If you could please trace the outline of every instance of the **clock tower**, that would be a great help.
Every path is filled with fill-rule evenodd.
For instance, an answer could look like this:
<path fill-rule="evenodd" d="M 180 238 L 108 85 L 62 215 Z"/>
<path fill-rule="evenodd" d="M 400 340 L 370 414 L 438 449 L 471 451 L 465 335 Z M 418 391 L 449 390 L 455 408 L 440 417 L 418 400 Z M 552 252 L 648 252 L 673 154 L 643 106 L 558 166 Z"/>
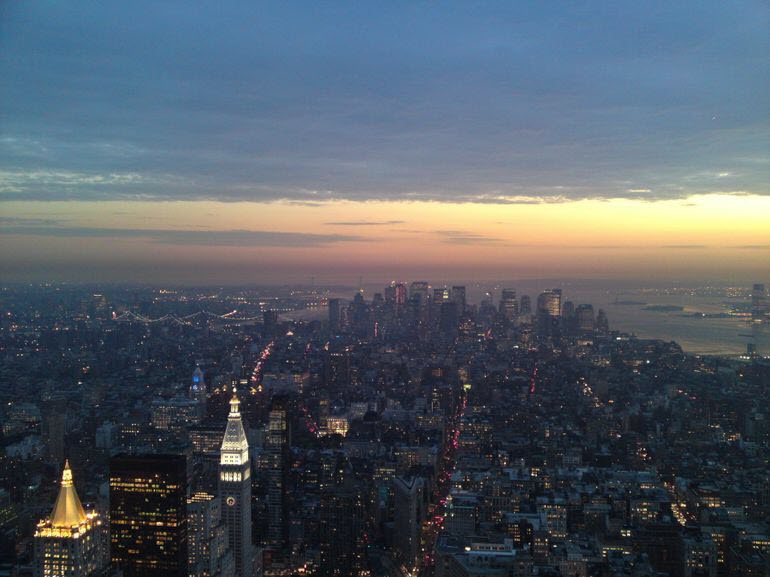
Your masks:
<path fill-rule="evenodd" d="M 252 541 L 251 500 L 251 471 L 247 439 L 242 422 L 237 393 L 234 387 L 230 410 L 220 454 L 219 481 L 222 515 L 227 528 L 230 547 L 235 556 L 236 573 L 237 577 L 253 577 L 254 555 Z"/>

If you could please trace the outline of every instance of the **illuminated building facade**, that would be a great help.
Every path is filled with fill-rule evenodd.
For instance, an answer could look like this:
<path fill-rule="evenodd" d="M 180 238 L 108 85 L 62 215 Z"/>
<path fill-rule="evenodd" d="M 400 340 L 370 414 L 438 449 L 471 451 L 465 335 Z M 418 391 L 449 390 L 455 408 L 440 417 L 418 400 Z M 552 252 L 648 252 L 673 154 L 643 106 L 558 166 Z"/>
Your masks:
<path fill-rule="evenodd" d="M 220 453 L 219 486 L 222 514 L 227 531 L 229 546 L 235 558 L 236 575 L 240 577 L 249 577 L 253 574 L 254 556 L 251 538 L 252 532 L 251 505 L 251 470 L 248 443 L 243 425 L 237 393 L 234 389 L 230 405 L 230 412 Z"/>
<path fill-rule="evenodd" d="M 85 512 L 74 486 L 73 477 L 68 463 L 65 463 L 60 490 L 53 511 L 49 517 L 39 522 L 34 535 L 35 563 L 35 577 L 90 577 L 105 569 L 108 560 L 104 528 L 100 516 L 94 511 Z"/>
<path fill-rule="evenodd" d="M 331 416 L 326 419 L 326 426 L 322 433 L 325 434 L 336 434 L 345 437 L 349 429 L 349 422 L 347 418 L 342 416 Z"/>
<path fill-rule="evenodd" d="M 123 571 L 125 577 L 186 577 L 188 557 L 186 488 L 187 480 L 185 455 L 118 455 L 110 460 L 110 534 L 112 563 Z"/>
<path fill-rule="evenodd" d="M 187 501 L 188 508 L 189 550 L 189 577 L 235 577 L 234 559 L 228 545 L 228 534 L 221 515 L 221 501 L 212 494 L 199 492 L 191 496 Z"/>
<path fill-rule="evenodd" d="M 151 408 L 151 423 L 156 429 L 180 432 L 186 430 L 189 426 L 197 424 L 201 421 L 202 411 L 205 410 L 205 400 L 203 405 L 199 400 L 183 398 L 173 398 L 171 399 L 157 399 L 153 400 Z"/>
<path fill-rule="evenodd" d="M 537 303 L 537 327 L 539 334 L 546 336 L 552 335 L 555 329 L 557 322 L 561 315 L 561 301 L 562 293 L 561 289 L 551 289 L 543 292 L 538 296 Z"/>

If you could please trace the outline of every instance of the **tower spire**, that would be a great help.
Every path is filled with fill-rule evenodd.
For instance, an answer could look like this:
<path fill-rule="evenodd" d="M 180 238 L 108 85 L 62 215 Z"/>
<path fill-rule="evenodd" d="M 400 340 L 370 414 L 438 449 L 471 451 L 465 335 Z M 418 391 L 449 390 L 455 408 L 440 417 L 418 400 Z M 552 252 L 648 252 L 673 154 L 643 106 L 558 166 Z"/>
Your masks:
<path fill-rule="evenodd" d="M 233 385 L 233 395 L 230 401 L 230 412 L 229 417 L 240 417 L 240 412 L 239 408 L 240 404 L 237 394 L 237 387 Z"/>
<path fill-rule="evenodd" d="M 252 577 L 254 557 L 251 541 L 251 467 L 248 441 L 244 429 L 236 387 L 233 386 L 233 395 L 230 401 L 230 412 L 220 452 L 219 487 L 223 518 L 227 527 L 229 544 L 234 553 L 236 574 L 243 577 Z"/>
<path fill-rule="evenodd" d="M 51 517 L 52 526 L 56 528 L 68 528 L 79 525 L 87 520 L 86 514 L 74 486 L 72 471 L 71 471 L 68 460 L 65 463 L 62 475 L 61 486 Z"/>

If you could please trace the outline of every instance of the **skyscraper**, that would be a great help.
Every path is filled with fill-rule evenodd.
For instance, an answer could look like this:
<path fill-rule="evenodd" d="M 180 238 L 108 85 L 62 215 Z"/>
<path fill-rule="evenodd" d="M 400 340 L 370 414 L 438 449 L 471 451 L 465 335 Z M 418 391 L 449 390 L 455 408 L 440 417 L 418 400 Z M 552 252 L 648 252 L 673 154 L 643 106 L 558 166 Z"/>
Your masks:
<path fill-rule="evenodd" d="M 59 463 L 64 460 L 65 454 L 65 438 L 67 430 L 67 399 L 65 395 L 59 393 L 41 403 L 42 407 L 42 432 L 48 451 L 50 457 L 54 462 Z"/>
<path fill-rule="evenodd" d="M 410 299 L 417 298 L 422 305 L 426 304 L 429 294 L 430 286 L 427 281 L 415 281 L 411 283 L 409 291 L 409 295 Z"/>
<path fill-rule="evenodd" d="M 384 299 L 386 304 L 394 305 L 396 300 L 396 284 L 394 280 L 390 284 L 385 287 L 384 292 Z"/>
<path fill-rule="evenodd" d="M 221 501 L 213 495 L 206 493 L 195 493 L 188 501 L 189 555 L 189 577 L 235 577 L 235 570 L 234 559 L 228 545 L 228 533 L 221 516 Z"/>
<path fill-rule="evenodd" d="M 337 331 L 340 327 L 340 300 L 336 298 L 328 299 L 328 316 L 329 328 L 331 332 Z"/>
<path fill-rule="evenodd" d="M 451 300 L 456 304 L 457 310 L 459 314 L 464 314 L 466 307 L 466 286 L 453 286 L 451 290 Z"/>
<path fill-rule="evenodd" d="M 74 486 L 72 473 L 67 462 L 64 467 L 60 490 L 50 517 L 39 522 L 34 535 L 35 563 L 35 577 L 89 577 L 94 576 L 106 567 L 108 560 L 105 531 L 100 516 L 94 511 L 85 512 Z"/>
<path fill-rule="evenodd" d="M 531 298 L 527 295 L 522 295 L 520 302 L 520 315 L 531 315 Z"/>
<path fill-rule="evenodd" d="M 576 317 L 577 327 L 580 331 L 591 332 L 595 329 L 595 319 L 593 306 L 589 304 L 581 304 L 576 309 Z"/>
<path fill-rule="evenodd" d="M 361 292 L 357 292 L 349 306 L 349 315 L 350 325 L 354 333 L 361 338 L 367 338 L 371 336 L 374 326 L 370 307 L 366 303 Z"/>
<path fill-rule="evenodd" d="M 516 294 L 516 289 L 504 289 L 503 288 L 499 305 L 499 310 L 506 321 L 511 321 L 515 319 L 518 314 L 518 306 Z"/>
<path fill-rule="evenodd" d="M 424 499 L 425 483 L 423 478 L 418 476 L 409 476 L 407 477 L 395 477 L 394 482 L 394 519 L 395 523 L 394 542 L 399 560 L 409 569 L 416 567 L 420 548 L 420 528 L 425 515 L 423 503 Z"/>
<path fill-rule="evenodd" d="M 537 302 L 537 327 L 539 334 L 546 336 L 553 334 L 556 322 L 560 318 L 561 312 L 561 299 L 562 293 L 561 289 L 551 289 L 543 291 L 538 297 Z"/>
<path fill-rule="evenodd" d="M 392 281 L 384 290 L 384 299 L 385 303 L 399 308 L 403 307 L 407 301 L 407 288 L 405 284 L 401 282 Z"/>
<path fill-rule="evenodd" d="M 595 325 L 596 330 L 600 333 L 605 334 L 609 332 L 609 324 L 608 319 L 604 310 L 600 308 L 597 313 Z"/>
<path fill-rule="evenodd" d="M 282 547 L 288 539 L 288 524 L 286 490 L 289 466 L 290 430 L 288 420 L 288 411 L 287 398 L 283 396 L 275 396 L 268 417 L 268 428 L 265 443 L 268 483 L 268 538 L 271 543 Z"/>
<path fill-rule="evenodd" d="M 205 414 L 207 399 L 207 389 L 203 372 L 199 366 L 197 366 L 193 374 L 191 381 L 189 394 L 190 398 L 197 401 L 200 407 L 200 415 L 202 418 Z"/>
<path fill-rule="evenodd" d="M 766 290 L 764 284 L 754 284 L 752 288 L 751 301 L 752 317 L 754 321 L 762 320 L 766 312 Z"/>
<path fill-rule="evenodd" d="M 186 456 L 170 454 L 132 455 L 124 454 L 113 457 L 110 462 L 110 534 L 112 563 L 123 570 L 125 577 L 187 577 L 188 552 L 186 495 L 187 489 Z"/>
<path fill-rule="evenodd" d="M 560 316 L 561 312 L 561 303 L 562 289 L 549 289 L 542 292 L 538 297 L 538 311 L 545 311 L 550 317 L 555 318 Z"/>
<path fill-rule="evenodd" d="M 406 305 L 407 299 L 407 286 L 403 283 L 400 282 L 395 284 L 395 290 L 394 295 L 396 308 L 400 309 Z"/>
<path fill-rule="evenodd" d="M 457 332 L 459 321 L 459 313 L 457 304 L 450 301 L 441 303 L 439 311 L 439 338 L 446 342 L 451 342 L 457 336 Z"/>
<path fill-rule="evenodd" d="M 348 479 L 342 483 L 330 486 L 321 492 L 319 511 L 320 561 L 319 574 L 323 576 L 331 576 L 350 577 L 362 574 L 365 565 L 364 561 L 366 549 L 365 518 L 365 496 L 363 491 Z"/>
<path fill-rule="evenodd" d="M 438 307 L 442 302 L 450 300 L 450 292 L 448 288 L 444 287 L 445 288 L 434 288 L 433 293 L 433 299 L 434 303 L 438 303 Z"/>
<path fill-rule="evenodd" d="M 252 577 L 254 558 L 252 542 L 251 495 L 251 470 L 248 443 L 242 421 L 237 393 L 234 388 L 230 406 L 230 411 L 220 454 L 219 490 L 222 507 L 222 515 L 227 528 L 229 545 L 234 554 L 237 577 Z"/>
<path fill-rule="evenodd" d="M 278 311 L 274 310 L 264 310 L 263 313 L 263 327 L 264 335 L 268 337 L 272 337 L 276 335 L 278 329 L 279 323 L 279 316 Z"/>
<path fill-rule="evenodd" d="M 351 370 L 351 355 L 349 347 L 345 346 L 340 346 L 332 343 L 324 353 L 323 360 L 323 378 L 324 386 L 331 391 L 337 393 L 345 391 L 350 386 Z"/>

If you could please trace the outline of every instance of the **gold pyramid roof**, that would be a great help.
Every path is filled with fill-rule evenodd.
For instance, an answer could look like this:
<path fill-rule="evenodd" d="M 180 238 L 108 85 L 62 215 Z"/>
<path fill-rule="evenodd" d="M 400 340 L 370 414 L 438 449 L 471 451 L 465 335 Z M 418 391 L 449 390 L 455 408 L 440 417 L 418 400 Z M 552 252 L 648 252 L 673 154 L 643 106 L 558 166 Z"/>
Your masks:
<path fill-rule="evenodd" d="M 220 464 L 236 464 L 240 465 L 249 461 L 248 451 L 249 447 L 243 424 L 239 407 L 239 402 L 235 386 L 230 404 L 230 412 L 228 416 L 228 421 L 220 450 Z"/>
<path fill-rule="evenodd" d="M 50 519 L 51 525 L 55 528 L 71 528 L 79 525 L 87 521 L 87 516 L 76 491 L 74 486 L 72 472 L 66 460 L 62 476 L 61 487 Z"/>

